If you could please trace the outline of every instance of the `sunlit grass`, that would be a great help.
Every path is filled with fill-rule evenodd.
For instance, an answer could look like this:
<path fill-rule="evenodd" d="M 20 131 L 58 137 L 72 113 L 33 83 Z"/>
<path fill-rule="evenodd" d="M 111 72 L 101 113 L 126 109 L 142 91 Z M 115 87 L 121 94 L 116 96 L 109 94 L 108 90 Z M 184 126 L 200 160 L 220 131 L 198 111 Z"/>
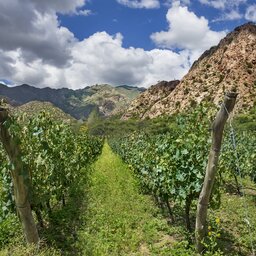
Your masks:
<path fill-rule="evenodd" d="M 161 215 L 151 198 L 148 196 L 140 194 L 139 189 L 128 167 L 112 152 L 107 144 L 105 144 L 102 155 L 94 166 L 95 171 L 92 177 L 92 182 L 89 194 L 89 200 L 88 211 L 84 216 L 84 226 L 80 233 L 79 243 L 83 251 L 83 255 L 170 255 L 172 248 L 172 244 L 176 243 L 175 239 L 168 234 L 172 231 L 166 221 Z"/>

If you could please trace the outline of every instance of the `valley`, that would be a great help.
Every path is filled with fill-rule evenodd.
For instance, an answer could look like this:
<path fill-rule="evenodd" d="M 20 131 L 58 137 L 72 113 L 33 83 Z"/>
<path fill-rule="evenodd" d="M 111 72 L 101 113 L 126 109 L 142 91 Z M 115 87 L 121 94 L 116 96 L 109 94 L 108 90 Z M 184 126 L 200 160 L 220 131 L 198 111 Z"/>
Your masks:
<path fill-rule="evenodd" d="M 75 90 L 69 89 L 38 88 L 25 84 L 18 86 L 0 85 L 0 237 L 0 255 L 7 256 L 34 255 L 47 256 L 74 255 L 103 256 L 136 255 L 140 256 L 167 255 L 180 256 L 203 255 L 210 256 L 233 255 L 242 256 L 255 255 L 256 233 L 256 150 L 256 24 L 246 23 L 228 34 L 215 46 L 203 53 L 181 80 L 159 81 L 147 89 L 128 85 L 113 86 L 108 84 L 98 84 Z M 197 226 L 203 186 L 211 183 L 207 204 L 201 204 L 206 210 L 202 241 L 198 237 Z M 207 179 L 209 169 L 215 174 Z"/>

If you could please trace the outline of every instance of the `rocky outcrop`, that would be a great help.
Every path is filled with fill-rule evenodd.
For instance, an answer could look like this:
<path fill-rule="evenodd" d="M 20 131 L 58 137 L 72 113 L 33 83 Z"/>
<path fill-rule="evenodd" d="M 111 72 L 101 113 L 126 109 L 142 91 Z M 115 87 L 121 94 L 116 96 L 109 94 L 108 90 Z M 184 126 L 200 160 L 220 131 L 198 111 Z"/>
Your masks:
<path fill-rule="evenodd" d="M 154 104 L 166 97 L 174 90 L 179 83 L 181 81 L 177 80 L 173 80 L 175 81 L 162 81 L 158 83 L 155 85 L 153 85 L 147 90 L 141 94 L 134 100 L 132 102 L 130 106 L 123 116 L 122 115 L 122 119 L 136 118 L 140 118 L 143 119 L 148 113 L 146 112 L 150 111 Z"/>
<path fill-rule="evenodd" d="M 170 114 L 181 111 L 184 111 L 192 106 L 196 105 L 202 101 L 207 101 L 217 105 L 223 98 L 224 93 L 234 87 L 236 87 L 239 94 L 235 110 L 237 112 L 249 109 L 256 103 L 256 25 L 252 23 L 248 23 L 237 28 L 226 36 L 217 46 L 213 47 L 204 53 L 192 66 L 188 73 L 183 78 L 173 91 L 170 91 L 167 95 L 156 92 L 158 100 L 152 105 L 148 106 L 146 102 L 151 102 L 151 99 L 145 99 L 145 104 L 140 100 L 140 104 L 147 105 L 144 110 L 140 109 L 139 113 L 144 113 L 138 117 L 142 118 L 153 118 L 165 114 Z M 130 111 L 129 116 L 138 114 L 135 107 L 134 112 Z M 149 95 L 150 98 L 152 94 L 145 92 L 144 95 Z M 138 100 L 136 99 L 131 106 Z M 142 99 L 140 95 L 138 99 Z"/>

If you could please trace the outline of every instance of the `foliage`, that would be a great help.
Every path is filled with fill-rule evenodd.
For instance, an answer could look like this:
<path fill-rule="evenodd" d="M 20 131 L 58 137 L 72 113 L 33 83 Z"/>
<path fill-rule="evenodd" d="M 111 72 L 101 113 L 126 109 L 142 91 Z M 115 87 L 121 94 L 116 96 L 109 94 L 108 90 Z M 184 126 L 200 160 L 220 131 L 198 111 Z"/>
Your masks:
<path fill-rule="evenodd" d="M 237 116 L 234 121 L 235 123 L 236 128 L 240 131 L 254 131 L 255 133 L 256 127 L 256 106 L 254 106 L 249 112 L 240 114 L 238 115 Z"/>
<path fill-rule="evenodd" d="M 120 182 L 118 175 L 120 170 L 127 170 L 126 165 L 108 153 L 100 165 L 97 161 L 97 169 L 93 179 L 91 204 L 95 210 L 88 208 L 88 214 L 85 218 L 85 226 L 80 235 L 83 241 L 79 241 L 78 247 L 89 254 L 92 250 L 102 250 L 120 253 L 123 246 L 127 245 L 124 235 L 130 241 L 129 245 L 134 252 L 138 247 L 138 241 L 147 241 L 150 249 L 154 255 L 194 255 L 194 250 L 189 247 L 188 241 L 166 244 L 159 249 L 153 237 L 157 237 L 156 230 L 171 236 L 177 237 L 181 208 L 185 209 L 187 225 L 189 229 L 190 209 L 194 212 L 193 203 L 197 198 L 202 185 L 209 147 L 210 128 L 210 118 L 204 105 L 190 113 L 177 115 L 173 117 L 139 121 L 134 120 L 122 121 L 113 118 L 109 120 L 101 120 L 97 117 L 87 125 L 74 128 L 60 122 L 51 120 L 47 113 L 42 113 L 38 116 L 25 122 L 22 127 L 14 120 L 7 124 L 11 133 L 17 138 L 23 153 L 22 161 L 25 167 L 29 169 L 32 188 L 30 200 L 39 222 L 41 216 L 45 224 L 49 225 L 49 219 L 54 220 L 57 224 L 50 227 L 52 233 L 44 235 L 51 240 L 55 241 L 54 235 L 59 238 L 64 247 L 56 246 L 68 252 L 72 251 L 67 245 L 67 240 L 76 240 L 75 230 L 78 228 L 71 222 L 66 221 L 73 213 L 74 208 L 67 213 L 65 206 L 66 201 L 77 188 L 77 184 L 83 179 L 88 179 L 88 166 L 94 161 L 101 151 L 102 139 L 88 136 L 87 131 L 93 134 L 111 135 L 109 143 L 114 151 L 118 153 L 134 172 L 143 190 L 154 195 L 156 199 L 170 211 L 171 217 L 175 217 L 176 224 L 166 228 L 158 219 L 146 216 L 149 211 L 157 217 L 156 209 L 147 206 L 143 200 L 138 204 L 134 198 L 132 205 L 128 191 L 123 197 L 118 191 L 127 184 L 130 190 L 132 181 L 128 180 L 127 171 Z M 221 209 L 211 211 L 212 219 L 209 224 L 208 236 L 205 242 L 207 250 L 206 255 L 223 255 L 218 246 L 228 255 L 241 247 L 242 255 L 247 255 L 250 247 L 250 241 L 244 220 L 243 203 L 240 197 L 224 195 L 224 204 Z M 256 182 L 256 156 L 255 151 L 256 137 L 253 129 L 244 129 L 248 123 L 254 122 L 252 116 L 240 116 L 235 121 L 235 133 L 238 162 L 235 155 L 229 129 L 226 130 L 219 163 L 219 169 L 222 179 L 232 178 L 238 175 L 237 162 L 239 165 L 242 177 Z M 0 246 L 3 246 L 13 238 L 20 226 L 14 213 L 15 209 L 12 196 L 13 190 L 9 173 L 11 166 L 0 144 L 0 159 L 1 163 L 0 182 Z M 252 226 L 255 226 L 255 195 L 245 201 L 250 204 L 249 213 Z M 134 227 L 137 220 L 140 225 L 145 218 L 149 225 L 143 226 L 146 237 L 142 237 L 140 230 L 136 233 Z M 219 206 L 219 180 L 216 181 L 214 195 L 214 204 Z M 234 251 L 229 252 L 221 238 L 225 236 L 231 241 Z M 23 255 L 19 252 L 31 251 L 19 245 L 12 255 Z M 222 217 L 221 226 L 215 214 Z M 252 236 L 255 237 L 255 230 L 252 228 Z M 131 219 L 131 227 L 127 224 Z M 70 232 L 70 236 L 63 236 Z M 50 249 L 49 253 L 56 253 Z M 80 204 L 79 200 L 74 203 Z M 230 234 L 226 235 L 227 229 Z M 241 189 L 240 184 L 236 185 Z"/>
<path fill-rule="evenodd" d="M 223 147 L 219 165 L 221 173 L 226 173 L 233 177 L 240 176 L 240 173 L 243 178 L 248 177 L 256 183 L 256 151 L 255 153 L 256 137 L 254 131 L 239 131 L 234 134 L 228 128 L 227 132 L 229 136 L 226 136 Z M 234 148 L 235 145 L 236 151 Z"/>
<path fill-rule="evenodd" d="M 17 231 L 20 230 L 20 225 L 18 219 L 18 217 L 14 214 L 8 214 L 3 220 L 3 217 L 0 221 L 0 248 L 4 247 L 6 245 L 6 241 L 9 240 L 13 239 L 15 237 L 19 234 L 19 235 L 22 233 Z"/>
<path fill-rule="evenodd" d="M 219 239 L 221 235 L 221 226 L 220 217 L 219 219 L 218 217 L 214 219 L 216 220 L 210 221 L 208 228 L 208 232 L 206 237 L 203 243 L 206 249 L 206 251 L 205 255 L 214 256 L 224 255 L 218 248 L 217 239 Z"/>
<path fill-rule="evenodd" d="M 61 252 L 53 248 L 49 248 L 48 246 L 42 245 L 38 248 L 38 246 L 34 245 L 29 245 L 25 246 L 19 241 L 15 241 L 15 247 L 13 244 L 3 250 L 0 251 L 0 256 L 10 256 L 8 255 L 17 256 L 25 256 L 29 255 L 44 256 L 60 256 L 62 255 Z"/>
<path fill-rule="evenodd" d="M 75 123 L 75 119 L 73 117 L 66 113 L 62 110 L 54 105 L 48 102 L 35 101 L 31 101 L 27 103 L 13 108 L 11 110 L 13 114 L 14 115 L 18 117 L 22 115 L 25 113 L 28 119 L 31 118 L 35 117 L 35 118 L 42 112 L 47 112 L 47 114 L 51 116 L 51 118 L 55 120 L 59 120 L 60 122 L 71 123 Z"/>
<path fill-rule="evenodd" d="M 93 135 L 101 135 L 113 137 L 113 136 L 117 136 L 121 137 L 126 135 L 132 132 L 144 132 L 148 134 L 160 134 L 164 133 L 171 132 L 175 126 L 173 122 L 175 119 L 175 117 L 170 117 L 166 116 L 160 117 L 153 119 L 138 120 L 134 119 L 125 120 L 121 120 L 119 115 L 108 119 L 100 118 L 94 119 L 94 122 L 90 125 L 89 129 L 89 133 Z"/>
<path fill-rule="evenodd" d="M 47 215 L 50 217 L 52 210 L 64 206 L 71 192 L 77 185 L 81 179 L 81 175 L 88 175 L 88 172 L 81 173 L 81 168 L 86 169 L 96 158 L 100 154 L 102 146 L 102 139 L 93 137 L 89 137 L 86 133 L 75 133 L 69 125 L 61 122 L 52 120 L 47 113 L 43 112 L 36 117 L 32 118 L 22 126 L 13 118 L 4 123 L 12 135 L 20 146 L 22 154 L 22 161 L 25 168 L 29 170 L 31 191 L 29 195 L 29 200 L 34 211 L 41 226 L 44 224 L 43 216 Z M 13 191 L 10 175 L 10 169 L 12 166 L 9 162 L 2 148 L 0 148 L 1 172 L 0 184 L 2 188 L 0 191 L 1 195 L 1 202 L 0 217 L 3 220 L 7 218 L 9 214 L 14 213 Z M 1 222 L 0 226 L 5 224 Z"/>
<path fill-rule="evenodd" d="M 185 241 L 181 244 L 175 239 L 179 231 L 180 236 L 185 236 L 178 228 L 169 226 L 157 207 L 155 207 L 153 200 L 148 196 L 140 193 L 140 189 L 129 168 L 119 157 L 112 152 L 107 144 L 105 143 L 102 154 L 93 167 L 92 180 L 90 190 L 88 194 L 89 199 L 87 208 L 84 213 L 84 223 L 81 227 L 78 241 L 82 251 L 81 255 L 165 255 L 193 255 L 192 250 L 188 250 Z"/>
<path fill-rule="evenodd" d="M 209 146 L 208 140 L 209 136 L 208 128 L 209 126 L 209 121 L 206 114 L 207 109 L 201 105 L 198 109 L 189 115 L 179 115 L 176 119 L 177 129 L 170 133 L 162 135 L 150 135 L 142 134 L 138 135 L 134 134 L 125 138 L 121 138 L 114 140 L 110 140 L 111 147 L 131 166 L 138 177 L 142 186 L 149 192 L 160 198 L 165 202 L 171 201 L 181 206 L 185 206 L 187 218 L 187 227 L 190 228 L 189 217 L 190 208 L 192 201 L 198 197 L 203 180 L 203 174 L 205 170 Z"/>
<path fill-rule="evenodd" d="M 170 211 L 171 216 L 177 212 L 176 207 L 185 207 L 187 226 L 189 228 L 189 214 L 191 206 L 198 197 L 201 187 L 208 157 L 210 132 L 209 131 L 211 117 L 207 118 L 206 110 L 202 105 L 191 113 L 176 115 L 176 121 L 173 125 L 172 133 L 158 134 L 134 133 L 130 134 L 125 137 L 118 137 L 110 139 L 110 144 L 114 151 L 118 153 L 124 161 L 128 163 L 140 182 L 144 190 L 154 195 L 162 204 L 166 204 Z M 230 130 L 226 129 L 219 165 L 219 174 L 216 178 L 211 202 L 211 206 L 215 208 L 220 206 L 220 189 L 221 180 L 229 176 L 237 178 L 238 173 L 237 164 L 239 164 L 241 174 L 243 178 L 249 177 L 255 181 L 256 174 L 255 170 L 256 162 L 256 156 L 255 152 L 256 138 L 255 134 L 251 131 L 244 131 L 236 127 L 237 134 L 235 134 L 237 153 L 237 159 L 233 146 L 233 142 L 230 138 Z M 217 245 L 216 242 L 218 231 L 215 236 L 211 236 L 206 240 L 209 256 Z M 215 255 L 221 255 L 221 251 L 216 250 Z"/>

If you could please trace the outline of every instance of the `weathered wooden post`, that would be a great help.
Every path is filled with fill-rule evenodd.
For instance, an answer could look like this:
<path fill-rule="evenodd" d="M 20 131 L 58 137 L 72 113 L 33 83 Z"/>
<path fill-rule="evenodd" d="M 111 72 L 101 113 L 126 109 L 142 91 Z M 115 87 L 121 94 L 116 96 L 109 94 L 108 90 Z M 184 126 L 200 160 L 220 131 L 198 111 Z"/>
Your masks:
<path fill-rule="evenodd" d="M 228 118 L 229 114 L 233 110 L 237 96 L 237 92 L 229 92 L 225 94 L 224 102 L 221 107 L 221 108 L 217 114 L 212 126 L 212 144 L 208 159 L 208 163 L 204 180 L 203 186 L 200 194 L 198 203 L 197 207 L 196 224 L 195 230 L 196 244 L 197 249 L 198 253 L 202 253 L 204 248 L 202 242 L 206 234 L 207 230 L 206 220 L 207 218 L 207 211 L 210 198 L 211 195 L 217 169 L 218 160 L 220 152 L 224 126 Z"/>
<path fill-rule="evenodd" d="M 14 189 L 14 194 L 15 202 L 17 209 L 22 225 L 27 243 L 32 243 L 37 244 L 39 241 L 39 237 L 38 233 L 32 213 L 30 204 L 28 199 L 29 189 L 29 175 L 28 171 L 23 166 L 21 159 L 20 147 L 19 146 L 9 132 L 4 123 L 9 120 L 8 114 L 6 110 L 0 107 L 0 139 L 6 152 L 13 167 L 11 173 Z"/>

